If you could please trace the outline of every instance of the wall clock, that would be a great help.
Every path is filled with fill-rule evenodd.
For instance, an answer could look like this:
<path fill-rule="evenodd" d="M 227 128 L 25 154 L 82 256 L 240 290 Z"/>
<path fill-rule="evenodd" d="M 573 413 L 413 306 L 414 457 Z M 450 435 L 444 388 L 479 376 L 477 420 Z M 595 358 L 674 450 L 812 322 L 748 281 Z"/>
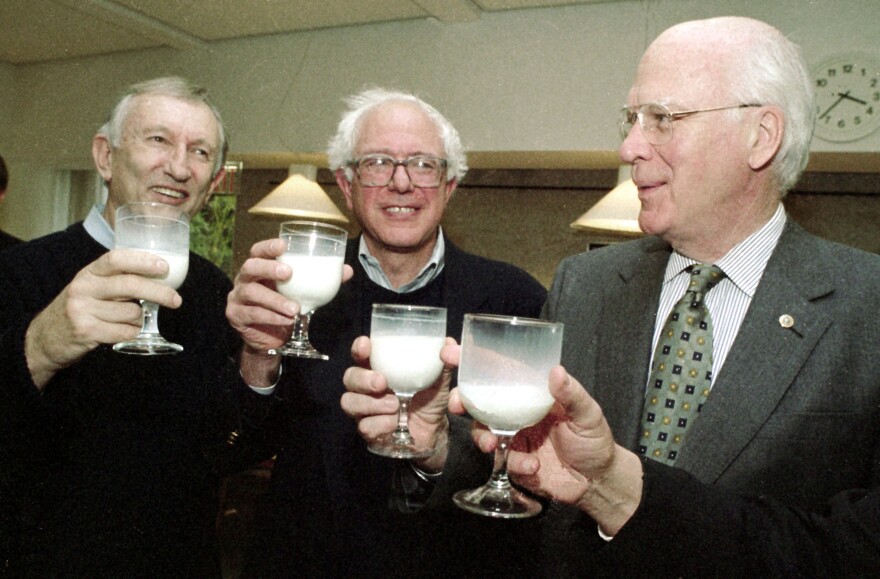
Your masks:
<path fill-rule="evenodd" d="M 843 142 L 852 141 L 865 137 L 880 128 L 880 58 L 858 53 L 844 53 L 830 57 L 813 69 L 813 80 L 816 93 L 817 113 L 815 135 L 827 141 Z"/>

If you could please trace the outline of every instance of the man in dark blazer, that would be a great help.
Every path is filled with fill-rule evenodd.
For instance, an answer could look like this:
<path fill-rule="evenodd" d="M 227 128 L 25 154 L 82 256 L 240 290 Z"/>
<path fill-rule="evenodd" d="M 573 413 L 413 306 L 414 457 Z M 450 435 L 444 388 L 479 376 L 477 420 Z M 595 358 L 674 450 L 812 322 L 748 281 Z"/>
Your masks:
<path fill-rule="evenodd" d="M 543 315 L 567 325 L 561 364 L 598 402 L 621 452 L 611 452 L 566 415 L 571 400 L 564 398 L 546 421 L 518 439 L 528 454 L 511 452 L 509 470 L 521 485 L 555 501 L 545 514 L 547 550 L 557 560 L 544 566 L 549 576 L 582 575 L 602 571 L 594 555 L 609 551 L 650 573 L 660 564 L 660 574 L 704 575 L 717 573 L 711 557 L 688 557 L 678 539 L 682 523 L 639 544 L 613 539 L 639 506 L 642 464 L 635 453 L 650 445 L 643 423 L 655 380 L 649 382 L 655 346 L 673 304 L 686 293 L 689 271 L 694 265 L 717 266 L 725 277 L 704 295 L 714 326 L 712 373 L 706 377 L 708 397 L 690 424 L 678 456 L 661 458 L 675 466 L 650 464 L 650 472 L 687 472 L 709 492 L 772 498 L 791 507 L 820 512 L 835 496 L 875 486 L 880 472 L 880 380 L 874 354 L 880 346 L 880 257 L 815 238 L 787 218 L 781 201 L 806 166 L 814 117 L 812 89 L 804 62 L 797 48 L 773 27 L 747 18 L 721 18 L 680 24 L 663 33 L 645 52 L 621 117 L 621 159 L 632 166 L 641 204 L 639 225 L 651 237 L 567 258 L 558 269 Z M 802 559 L 796 531 L 782 519 L 776 525 L 753 527 L 784 552 L 780 568 L 761 568 L 770 575 L 797 570 Z M 592 470 L 598 449 L 626 458 L 626 476 Z M 351 391 L 368 394 L 370 375 L 358 372 L 345 381 Z M 437 489 L 453 484 L 462 470 L 446 464 Z M 494 447 L 494 437 L 479 429 L 474 436 L 484 451 Z M 661 567 L 671 552 L 682 567 Z M 668 518 L 685 510 L 681 503 L 669 506 Z M 464 411 L 454 392 L 449 405 L 456 412 Z M 739 539 L 733 534 L 722 538 L 736 548 Z M 454 349 L 443 353 L 448 363 L 455 364 Z"/>
<path fill-rule="evenodd" d="M 447 335 L 460 340 L 464 313 L 478 312 L 537 317 L 547 293 L 537 281 L 517 267 L 463 252 L 448 239 L 440 225 L 448 202 L 468 166 L 460 139 L 449 121 L 431 105 L 408 93 L 375 89 L 352 96 L 328 151 L 329 164 L 362 233 L 348 243 L 345 261 L 355 274 L 330 303 L 316 310 L 310 324 L 310 340 L 329 360 L 290 359 L 274 394 L 284 401 L 275 422 L 280 428 L 266 435 L 276 456 L 269 490 L 258 516 L 255 537 L 244 575 L 263 577 L 312 576 L 357 577 L 467 575 L 480 570 L 476 560 L 458 557 L 460 550 L 448 546 L 452 542 L 479 547 L 478 522 L 446 506 L 446 517 L 423 507 L 419 482 L 427 475 L 407 462 L 370 454 L 356 428 L 339 404 L 344 392 L 343 375 L 351 363 L 352 341 L 369 334 L 372 303 L 393 303 L 447 307 Z M 290 321 L 281 324 L 273 315 L 283 312 L 288 300 L 273 291 L 277 262 L 267 260 L 282 252 L 280 239 L 257 243 L 237 280 L 233 296 L 258 296 L 236 301 L 255 304 L 254 313 L 263 324 L 241 329 L 246 336 L 265 332 L 264 350 L 276 348 L 290 335 Z M 397 400 L 387 389 L 377 397 L 397 415 Z M 432 401 L 431 395 L 416 394 L 413 409 Z M 443 438 L 428 445 L 444 451 Z M 416 418 L 409 425 L 417 432 L 423 427 Z M 434 406 L 445 409 L 445 402 L 433 401 Z"/>

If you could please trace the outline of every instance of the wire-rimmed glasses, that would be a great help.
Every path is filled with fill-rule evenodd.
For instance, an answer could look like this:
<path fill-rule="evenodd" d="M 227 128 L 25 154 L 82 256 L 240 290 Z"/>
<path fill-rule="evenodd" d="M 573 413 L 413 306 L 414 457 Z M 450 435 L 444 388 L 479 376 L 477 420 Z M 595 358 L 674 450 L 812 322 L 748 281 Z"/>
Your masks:
<path fill-rule="evenodd" d="M 398 160 L 388 155 L 380 154 L 370 154 L 354 160 L 350 164 L 354 169 L 362 185 L 371 187 L 375 186 L 384 187 L 390 183 L 398 166 L 403 166 L 411 183 L 415 186 L 430 188 L 439 186 L 443 180 L 445 170 L 447 166 L 447 160 L 438 157 L 427 155 L 418 155 L 409 157 L 403 160 Z"/>
<path fill-rule="evenodd" d="M 620 111 L 619 126 L 621 139 L 625 140 L 637 121 L 646 141 L 653 145 L 664 145 L 672 140 L 673 121 L 698 113 L 763 106 L 759 104 L 744 104 L 675 112 L 671 112 L 666 106 L 656 103 L 647 103 L 642 105 L 625 107 Z"/>

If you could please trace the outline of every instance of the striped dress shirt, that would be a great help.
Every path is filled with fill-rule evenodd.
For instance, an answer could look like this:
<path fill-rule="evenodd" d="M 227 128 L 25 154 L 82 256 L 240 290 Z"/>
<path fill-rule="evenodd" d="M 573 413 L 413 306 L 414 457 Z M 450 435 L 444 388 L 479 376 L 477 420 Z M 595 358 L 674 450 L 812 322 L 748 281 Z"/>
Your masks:
<path fill-rule="evenodd" d="M 762 227 L 734 247 L 715 263 L 727 276 L 707 293 L 704 299 L 713 323 L 713 350 L 712 381 L 713 385 L 720 372 L 749 307 L 769 259 L 777 244 L 786 223 L 786 215 L 781 202 L 772 218 Z M 689 266 L 698 262 L 673 251 L 669 259 L 664 276 L 652 346 L 652 353 L 656 348 L 661 331 L 672 309 L 684 294 L 688 286 L 690 275 L 684 270 Z"/>

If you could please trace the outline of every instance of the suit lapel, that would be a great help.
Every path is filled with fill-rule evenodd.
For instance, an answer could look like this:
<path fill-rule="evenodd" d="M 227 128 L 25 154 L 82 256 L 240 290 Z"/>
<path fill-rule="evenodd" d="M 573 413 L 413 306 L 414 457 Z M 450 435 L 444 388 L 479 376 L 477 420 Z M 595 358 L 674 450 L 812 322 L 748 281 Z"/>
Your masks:
<path fill-rule="evenodd" d="M 832 321 L 814 301 L 834 290 L 834 282 L 820 267 L 827 259 L 824 246 L 790 220 L 769 262 L 725 364 L 718 375 L 709 398 L 688 435 L 687 443 L 676 463 L 708 484 L 716 481 L 739 455 L 771 415 L 791 385 L 813 349 Z"/>
<path fill-rule="evenodd" d="M 596 358 L 596 379 L 594 383 L 595 397 L 600 404 L 617 440 L 627 448 L 635 449 L 639 434 L 644 393 L 650 359 L 652 339 L 663 275 L 669 256 L 669 247 L 658 240 L 649 239 L 645 244 L 643 254 L 637 261 L 627 260 L 628 264 L 618 269 L 616 278 L 606 286 L 600 322 L 596 329 L 593 348 Z"/>

